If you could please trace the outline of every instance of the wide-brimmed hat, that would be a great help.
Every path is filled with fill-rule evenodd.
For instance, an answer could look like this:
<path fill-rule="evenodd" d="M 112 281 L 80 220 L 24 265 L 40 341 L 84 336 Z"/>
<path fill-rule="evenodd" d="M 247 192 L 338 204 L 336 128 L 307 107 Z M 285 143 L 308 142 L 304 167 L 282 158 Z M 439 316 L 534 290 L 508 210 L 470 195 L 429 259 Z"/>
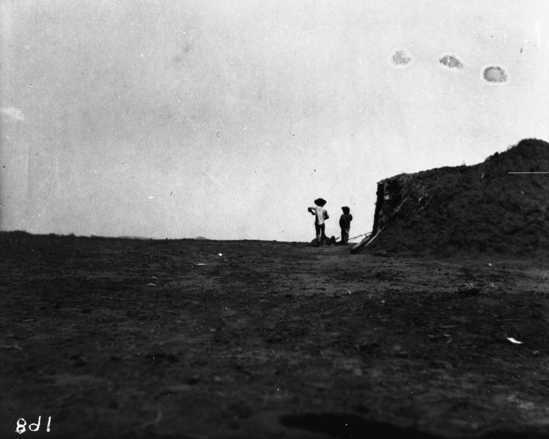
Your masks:
<path fill-rule="evenodd" d="M 314 203 L 318 206 L 324 206 L 326 204 L 326 200 L 322 199 L 323 198 L 319 198 L 314 201 Z"/>

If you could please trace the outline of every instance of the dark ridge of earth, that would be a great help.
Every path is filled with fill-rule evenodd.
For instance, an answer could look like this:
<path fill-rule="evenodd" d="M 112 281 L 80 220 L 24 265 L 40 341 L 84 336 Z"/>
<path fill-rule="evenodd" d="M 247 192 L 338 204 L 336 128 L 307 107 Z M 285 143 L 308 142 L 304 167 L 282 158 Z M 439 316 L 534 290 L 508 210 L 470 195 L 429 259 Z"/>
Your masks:
<path fill-rule="evenodd" d="M 39 236 L 16 232 L 0 234 L 0 438 L 267 438 L 379 438 L 390 439 L 481 438 L 485 439 L 540 438 L 549 434 L 549 302 L 547 296 L 547 269 L 539 262 L 520 259 L 417 259 L 352 255 L 342 246 L 315 248 L 306 243 L 247 241 L 156 240 Z M 26 428 L 21 435 L 16 432 L 18 423 Z"/>
<path fill-rule="evenodd" d="M 485 254 L 494 257 L 498 255 L 512 255 L 516 257 L 539 258 L 548 259 L 549 253 L 549 143 L 536 139 L 526 139 L 504 152 L 495 154 L 480 164 L 472 166 L 447 167 L 393 177 L 385 180 L 394 188 L 398 188 L 399 177 L 405 176 L 417 186 L 422 188 L 421 194 L 426 195 L 419 209 L 415 198 L 402 205 L 398 213 L 393 212 L 400 199 L 384 203 L 382 215 L 385 228 L 366 248 L 370 251 L 382 251 L 393 254 L 451 256 L 461 253 L 466 257 L 472 253 Z M 510 172 L 547 172 L 547 174 L 510 174 Z"/>

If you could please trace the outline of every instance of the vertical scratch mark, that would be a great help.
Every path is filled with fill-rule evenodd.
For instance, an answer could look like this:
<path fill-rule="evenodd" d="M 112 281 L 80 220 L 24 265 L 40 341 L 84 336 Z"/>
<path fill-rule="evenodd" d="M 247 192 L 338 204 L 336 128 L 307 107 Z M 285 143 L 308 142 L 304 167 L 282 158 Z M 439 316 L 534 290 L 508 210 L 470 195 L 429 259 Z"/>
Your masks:
<path fill-rule="evenodd" d="M 227 191 L 226 187 L 217 179 L 209 173 L 207 171 L 203 171 L 206 175 L 210 177 L 216 183 L 225 191 Z"/>

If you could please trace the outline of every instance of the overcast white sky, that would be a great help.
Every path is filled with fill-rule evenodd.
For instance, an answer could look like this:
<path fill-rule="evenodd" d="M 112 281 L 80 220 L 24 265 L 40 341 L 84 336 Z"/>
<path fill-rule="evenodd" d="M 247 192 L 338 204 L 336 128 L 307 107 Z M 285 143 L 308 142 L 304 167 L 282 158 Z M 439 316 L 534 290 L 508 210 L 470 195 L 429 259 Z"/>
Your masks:
<path fill-rule="evenodd" d="M 314 236 L 313 218 L 306 211 L 316 197 L 325 197 L 330 215 L 326 234 L 339 236 L 338 219 L 345 204 L 355 216 L 350 236 L 368 232 L 372 224 L 377 181 L 399 173 L 476 163 L 528 136 L 549 140 L 549 3 L 545 0 L 392 0 L 312 1 L 191 0 L 153 1 L 135 0 L 1 0 L 1 116 L 0 223 L 2 230 L 22 230 L 39 233 L 167 238 L 257 239 L 310 241 Z M 492 82 L 484 80 L 483 67 L 496 66 L 485 74 Z M 447 54 L 454 64 L 438 62 Z"/>

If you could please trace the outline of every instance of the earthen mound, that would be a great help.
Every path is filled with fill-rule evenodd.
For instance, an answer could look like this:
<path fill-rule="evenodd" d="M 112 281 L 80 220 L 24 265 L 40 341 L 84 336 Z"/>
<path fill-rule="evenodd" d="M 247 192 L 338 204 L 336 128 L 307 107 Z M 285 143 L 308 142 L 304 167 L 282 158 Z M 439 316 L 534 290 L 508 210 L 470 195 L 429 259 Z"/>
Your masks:
<path fill-rule="evenodd" d="M 526 139 L 502 153 L 496 153 L 479 165 L 438 168 L 414 174 L 402 174 L 378 182 L 378 195 L 372 239 L 365 248 L 369 251 L 384 251 L 390 253 L 411 253 L 434 254 L 443 256 L 464 253 L 505 254 L 523 256 L 549 255 L 549 144 L 541 140 Z"/>

